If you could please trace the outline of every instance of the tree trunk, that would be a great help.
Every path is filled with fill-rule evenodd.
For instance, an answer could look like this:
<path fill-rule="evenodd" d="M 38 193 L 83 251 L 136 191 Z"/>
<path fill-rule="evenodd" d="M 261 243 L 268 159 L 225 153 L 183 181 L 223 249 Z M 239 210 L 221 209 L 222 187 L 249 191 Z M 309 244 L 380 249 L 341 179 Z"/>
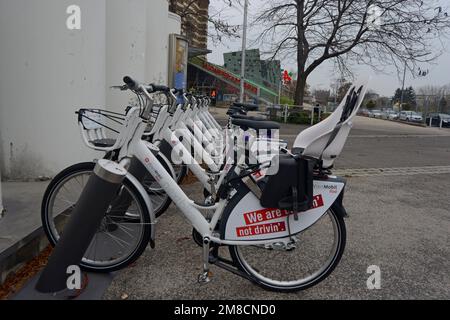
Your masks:
<path fill-rule="evenodd" d="M 305 32 L 303 24 L 304 22 L 304 0 L 297 0 L 297 28 L 298 32 L 297 55 L 297 66 L 298 64 L 297 73 L 297 82 L 295 96 L 295 105 L 302 106 L 304 102 L 304 98 L 306 82 L 305 66 L 306 64 L 308 53 L 308 46 L 305 37 Z M 306 41 L 306 46 L 304 45 Z"/>
<path fill-rule="evenodd" d="M 306 79 L 303 75 L 301 76 L 299 75 L 297 82 L 296 90 L 295 95 L 295 105 L 297 105 L 302 106 L 304 102 L 305 89 L 306 85 Z"/>

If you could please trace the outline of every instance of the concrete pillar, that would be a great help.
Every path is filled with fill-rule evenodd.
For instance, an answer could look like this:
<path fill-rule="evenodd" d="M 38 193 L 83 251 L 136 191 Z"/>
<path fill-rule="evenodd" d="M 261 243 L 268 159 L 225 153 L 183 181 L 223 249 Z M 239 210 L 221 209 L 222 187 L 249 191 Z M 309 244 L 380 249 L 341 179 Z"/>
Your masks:
<path fill-rule="evenodd" d="M 106 104 L 109 110 L 122 113 L 129 104 L 134 95 L 130 93 L 109 89 L 110 86 L 123 84 L 122 80 L 124 76 L 129 76 L 140 81 L 145 81 L 145 69 L 147 40 L 149 41 L 146 30 L 146 16 L 147 6 L 154 1 L 140 0 L 131 0 L 127 1 L 119 0 L 106 0 L 106 7 L 106 89 Z"/>
<path fill-rule="evenodd" d="M 168 19 L 168 0 L 152 0 L 150 5 L 147 8 L 147 22 L 146 29 L 147 33 L 146 56 L 145 79 L 150 83 L 162 84 L 166 85 L 168 77 L 168 48 L 169 44 Z"/>
<path fill-rule="evenodd" d="M 81 30 L 68 30 L 65 23 L 70 15 L 65 12 L 69 6 L 74 4 L 73 0 L 0 0 L 0 108 L 0 159 L 4 176 L 16 179 L 36 178 L 40 176 L 52 176 L 67 166 L 80 161 L 89 161 L 103 155 L 87 149 L 81 140 L 74 112 L 80 108 L 100 107 L 122 112 L 130 103 L 133 96 L 110 90 L 109 86 L 122 84 L 123 75 L 129 75 L 141 81 L 166 84 L 168 75 L 168 46 L 170 33 L 179 33 L 179 21 L 176 17 L 168 18 L 168 0 L 77 0 L 75 4 L 81 8 Z"/>
<path fill-rule="evenodd" d="M 20 0 L 9 1 L 1 0 L 0 5 L 0 102 L 0 152 L 3 156 L 4 176 L 16 179 L 33 178 L 52 175 L 70 164 L 93 159 L 95 153 L 91 152 L 82 144 L 74 112 L 80 107 L 92 107 L 105 105 L 105 0 L 76 0 L 81 9 L 81 30 L 68 30 L 66 23 L 69 16 L 66 12 L 68 6 L 74 3 L 70 0 L 42 0 L 38 1 Z"/>

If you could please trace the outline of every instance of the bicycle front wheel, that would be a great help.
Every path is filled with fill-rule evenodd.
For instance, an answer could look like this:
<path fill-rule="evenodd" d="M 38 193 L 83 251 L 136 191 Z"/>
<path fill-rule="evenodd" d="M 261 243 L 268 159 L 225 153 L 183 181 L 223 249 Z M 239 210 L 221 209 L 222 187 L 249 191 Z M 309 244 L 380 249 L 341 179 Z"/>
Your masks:
<path fill-rule="evenodd" d="M 141 194 L 129 180 L 125 179 L 116 197 L 112 202 L 110 208 L 105 214 L 102 222 L 83 257 L 80 266 L 86 270 L 96 272 L 110 272 L 122 269 L 137 260 L 146 248 L 150 240 L 152 227 L 149 211 Z M 54 178 L 46 190 L 42 203 L 41 216 L 43 227 L 50 243 L 55 246 L 62 234 L 65 226 L 69 220 L 78 200 L 94 169 L 95 163 L 89 162 L 74 165 L 63 171 Z"/>
<path fill-rule="evenodd" d="M 332 272 L 339 262 L 345 249 L 346 237 L 345 223 L 338 208 L 333 207 L 318 221 L 314 225 L 293 237 L 296 242 L 289 246 L 284 246 L 279 243 L 275 243 L 268 245 L 258 245 L 230 246 L 230 254 L 236 266 L 241 270 L 248 274 L 254 283 L 268 290 L 284 292 L 293 292 L 303 290 L 315 285 L 322 281 Z"/>

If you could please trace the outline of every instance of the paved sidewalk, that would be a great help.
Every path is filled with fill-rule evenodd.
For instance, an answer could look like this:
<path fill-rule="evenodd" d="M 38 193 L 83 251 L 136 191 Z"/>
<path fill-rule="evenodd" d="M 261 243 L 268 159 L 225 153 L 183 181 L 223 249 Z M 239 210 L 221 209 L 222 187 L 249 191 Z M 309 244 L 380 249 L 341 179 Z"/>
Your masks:
<path fill-rule="evenodd" d="M 48 245 L 46 238 L 43 233 L 40 215 L 41 201 L 48 182 L 3 182 L 2 185 L 4 201 L 4 205 L 6 209 L 6 215 L 0 221 L 0 283 L 4 281 L 7 275 L 35 256 Z"/>
<path fill-rule="evenodd" d="M 448 275 L 450 264 L 449 232 L 450 228 L 450 199 L 437 190 L 448 190 L 450 186 L 450 174 L 440 175 L 430 175 L 410 176 L 350 178 L 346 192 L 345 205 L 350 215 L 347 221 L 347 246 L 342 260 L 331 276 L 316 287 L 294 294 L 281 294 L 266 291 L 239 277 L 213 266 L 212 271 L 214 276 L 211 283 L 204 285 L 197 284 L 197 277 L 201 270 L 201 249 L 191 239 L 191 228 L 173 205 L 157 224 L 156 249 L 148 248 L 136 265 L 121 272 L 113 281 L 105 295 L 104 299 L 119 299 L 124 292 L 132 299 L 263 299 L 267 300 L 306 299 L 450 299 L 450 279 Z M 382 290 L 368 290 L 366 283 L 369 276 L 367 270 L 372 264 L 381 267 Z M 197 185 L 190 188 L 191 193 L 200 194 L 201 188 Z M 436 179 L 440 181 L 436 190 Z"/>
<path fill-rule="evenodd" d="M 160 219 L 157 228 L 157 246 L 155 250 L 148 249 L 135 266 L 124 270 L 113 281 L 111 277 L 93 277 L 92 284 L 95 291 L 88 291 L 84 298 L 99 299 L 112 280 L 112 285 L 103 297 L 107 299 L 120 299 L 125 292 L 132 299 L 200 299 L 204 298 L 319 299 L 339 298 L 356 299 L 398 298 L 402 299 L 423 298 L 450 299 L 450 285 L 448 275 L 450 256 L 449 242 L 450 218 L 450 200 L 447 194 L 450 187 L 450 130 L 441 130 L 433 128 L 420 128 L 373 119 L 358 118 L 342 155 L 336 163 L 337 173 L 350 176 L 345 204 L 351 216 L 348 220 L 348 246 L 343 259 L 335 272 L 322 284 L 303 293 L 288 295 L 278 295 L 264 291 L 246 281 L 215 267 L 213 282 L 206 286 L 197 285 L 196 278 L 201 270 L 201 251 L 191 240 L 191 229 L 174 206 Z M 32 182 L 28 183 L 3 183 L 4 203 L 8 210 L 4 219 L 0 220 L 0 257 L 7 263 L 0 264 L 3 277 L 17 265 L 28 260 L 47 244 L 41 229 L 40 207 L 43 194 L 48 182 Z M 382 271 L 382 290 L 370 291 L 366 289 L 367 267 L 372 264 L 379 265 Z M 281 133 L 291 141 L 305 127 L 294 125 L 284 125 Z M 41 299 L 31 291 L 35 277 L 16 298 L 21 299 Z M 202 200 L 201 187 L 193 185 L 186 189 L 191 198 Z"/>

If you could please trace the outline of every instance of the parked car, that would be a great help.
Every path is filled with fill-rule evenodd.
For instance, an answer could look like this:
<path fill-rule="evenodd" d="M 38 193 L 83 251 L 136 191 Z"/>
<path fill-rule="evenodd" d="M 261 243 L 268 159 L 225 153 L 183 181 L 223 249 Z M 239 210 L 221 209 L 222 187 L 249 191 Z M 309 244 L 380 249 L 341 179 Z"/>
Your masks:
<path fill-rule="evenodd" d="M 383 111 L 382 117 L 383 119 L 388 120 L 398 120 L 399 116 L 399 113 L 393 110 L 388 110 L 384 112 Z"/>
<path fill-rule="evenodd" d="M 375 118 L 377 118 L 381 119 L 382 117 L 382 111 L 380 110 L 372 110 L 371 112 L 370 110 L 369 117 Z"/>
<path fill-rule="evenodd" d="M 359 115 L 364 116 L 369 116 L 370 111 L 367 109 L 360 109 L 358 113 Z"/>
<path fill-rule="evenodd" d="M 412 111 L 402 111 L 401 113 L 400 111 L 399 119 L 403 121 L 412 122 L 422 122 L 423 120 L 423 119 L 422 115 L 416 112 Z"/>
<path fill-rule="evenodd" d="M 431 126 L 436 127 L 440 127 L 442 120 L 442 127 L 445 127 L 450 128 L 450 115 L 448 114 L 436 113 L 432 113 L 431 115 L 430 113 L 426 119 L 426 122 L 429 127 L 430 123 L 430 119 L 431 121 Z"/>

